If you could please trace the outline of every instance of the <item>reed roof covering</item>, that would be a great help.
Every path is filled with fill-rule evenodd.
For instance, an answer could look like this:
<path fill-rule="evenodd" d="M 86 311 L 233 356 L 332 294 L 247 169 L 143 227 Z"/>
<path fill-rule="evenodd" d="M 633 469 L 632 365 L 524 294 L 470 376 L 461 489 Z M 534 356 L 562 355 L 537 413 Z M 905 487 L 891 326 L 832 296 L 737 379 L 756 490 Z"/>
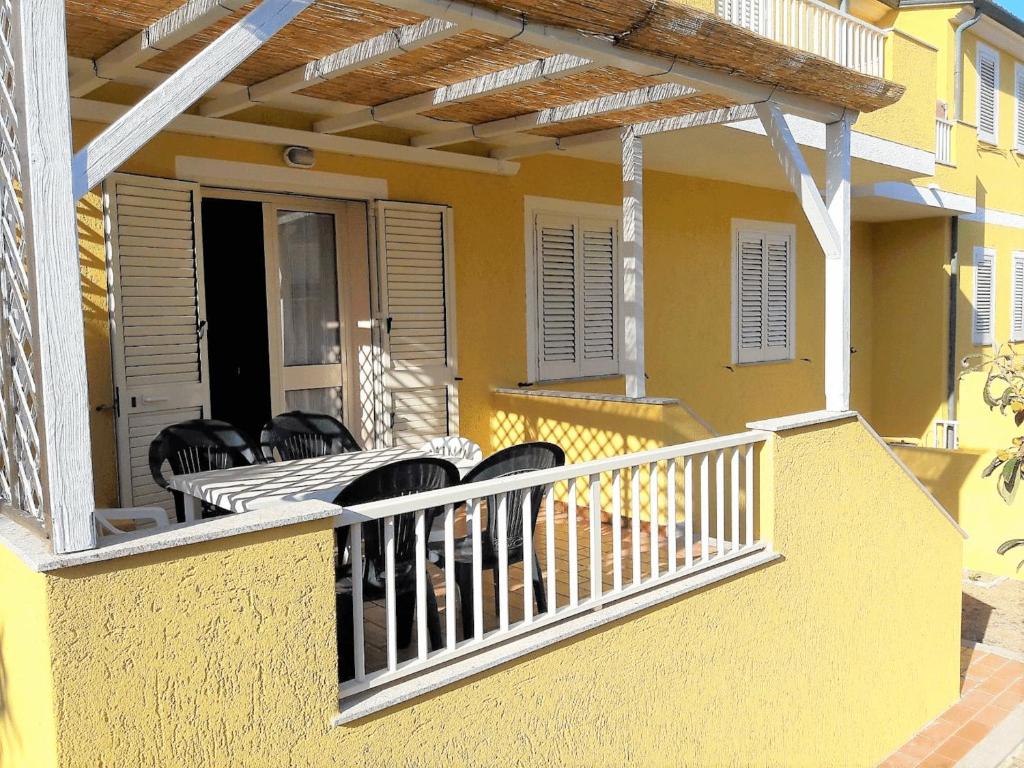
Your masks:
<path fill-rule="evenodd" d="M 860 111 L 871 111 L 894 103 L 903 93 L 902 85 L 864 75 L 817 56 L 784 46 L 678 0 L 476 0 L 476 5 L 519 19 L 576 30 L 603 37 L 617 46 L 730 73 L 751 81 Z M 373 106 L 553 55 L 551 50 L 466 28 L 455 35 L 301 90 L 301 95 L 365 106 Z M 253 85 L 400 26 L 420 22 L 426 17 L 363 0 L 318 0 L 233 72 L 227 80 L 242 85 Z M 424 113 L 439 120 L 476 123 L 505 118 L 655 84 L 657 80 L 612 67 L 602 67 L 510 89 L 462 103 L 452 104 Z M 183 0 L 66 0 L 69 53 L 74 56 L 95 59 L 180 6 Z M 730 100 L 704 93 L 536 129 L 532 132 L 550 136 L 563 136 L 732 105 Z M 176 70 L 257 4 L 254 0 L 235 13 L 140 65 L 165 74 Z"/>

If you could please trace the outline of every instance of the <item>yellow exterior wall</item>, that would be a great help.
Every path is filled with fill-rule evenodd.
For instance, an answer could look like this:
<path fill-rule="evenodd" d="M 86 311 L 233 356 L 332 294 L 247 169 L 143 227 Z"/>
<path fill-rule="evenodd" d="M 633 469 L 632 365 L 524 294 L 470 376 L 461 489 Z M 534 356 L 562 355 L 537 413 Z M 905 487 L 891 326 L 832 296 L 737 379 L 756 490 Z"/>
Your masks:
<path fill-rule="evenodd" d="M 946 404 L 949 270 L 948 266 L 950 227 L 948 219 L 933 218 L 873 225 L 873 235 L 877 248 L 873 268 L 873 327 L 875 331 L 873 353 L 872 408 L 868 413 L 872 425 L 886 436 L 930 440 L 935 419 L 944 416 Z"/>
<path fill-rule="evenodd" d="M 58 737 L 55 718 L 51 669 L 50 627 L 46 594 L 47 581 L 44 576 L 31 572 L 5 547 L 0 546 L 0 608 L 0 768 L 54 768 L 58 765 L 57 754 Z"/>
<path fill-rule="evenodd" d="M 1011 538 L 1019 538 L 1024 530 L 1024 503 L 1017 501 L 1011 506 L 1006 505 L 997 492 L 994 478 L 981 478 L 982 469 L 991 461 L 991 452 L 965 449 L 954 451 L 908 446 L 894 446 L 895 452 L 921 480 L 970 535 L 964 544 L 964 567 L 996 575 L 1024 578 L 1024 574 L 1017 572 L 1016 565 L 1021 560 L 1012 553 L 1006 556 L 999 556 L 996 551 L 1000 544 Z"/>
<path fill-rule="evenodd" d="M 934 121 L 938 66 L 936 49 L 924 41 L 897 31 L 887 37 L 885 42 L 886 78 L 906 85 L 906 91 L 899 101 L 888 107 L 861 115 L 855 124 L 855 131 L 886 139 L 907 146 L 933 151 L 935 146 L 935 125 Z"/>
<path fill-rule="evenodd" d="M 680 398 L 717 432 L 740 431 L 748 420 L 819 409 L 823 403 L 823 256 L 792 193 L 650 172 L 646 173 L 646 284 L 648 391 L 653 396 Z M 526 378 L 526 255 L 524 239 L 524 197 L 531 195 L 621 205 L 620 169 L 612 165 L 551 156 L 528 159 L 515 177 L 503 177 L 319 153 L 317 170 L 387 179 L 393 199 L 449 204 L 454 212 L 457 320 L 460 376 L 460 432 L 483 445 L 495 445 L 492 388 L 513 387 Z M 733 217 L 794 223 L 796 227 L 797 361 L 731 369 L 731 221 Z M 105 289 L 99 198 L 92 194 L 84 203 L 86 215 L 80 217 L 91 404 L 94 408 L 112 401 Z M 123 167 L 125 172 L 174 177 L 176 155 L 186 155 L 282 166 L 279 147 L 165 133 L 152 141 Z M 854 405 L 867 412 L 870 407 L 871 240 L 869 227 L 854 228 L 854 342 L 859 351 L 854 358 Z M 109 412 L 93 412 L 93 434 L 97 503 L 102 506 L 116 505 L 116 477 L 113 444 L 113 415 Z M 620 377 L 600 381 L 561 383 L 554 388 L 622 394 L 625 385 Z M 99 129 L 93 124 L 75 123 L 75 143 L 80 146 Z M 630 432 L 626 420 L 617 431 Z"/>
<path fill-rule="evenodd" d="M 783 561 L 675 600 L 349 726 L 328 726 L 337 706 L 331 532 L 328 523 L 311 523 L 53 573 L 45 577 L 46 589 L 26 594 L 25 609 L 48 615 L 60 766 L 130 765 L 134 768 L 192 766 L 479 765 L 711 765 L 872 766 L 959 697 L 960 536 L 856 420 L 780 435 L 763 451 L 761 506 Z M 0 579 L 24 579 L 20 562 L 0 558 Z M 10 667 L 39 652 L 20 642 Z"/>

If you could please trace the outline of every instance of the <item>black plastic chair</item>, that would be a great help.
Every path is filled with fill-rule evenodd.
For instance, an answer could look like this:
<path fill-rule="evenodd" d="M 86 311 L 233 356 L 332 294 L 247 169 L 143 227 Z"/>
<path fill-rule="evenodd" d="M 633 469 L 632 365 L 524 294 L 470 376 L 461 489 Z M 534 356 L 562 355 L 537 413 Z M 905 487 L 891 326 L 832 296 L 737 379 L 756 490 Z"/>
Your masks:
<path fill-rule="evenodd" d="M 368 472 L 351 483 L 334 499 L 337 505 L 347 507 L 454 486 L 459 483 L 459 471 L 451 462 L 436 458 L 418 458 L 399 461 Z M 397 638 L 399 647 L 406 648 L 411 641 L 413 618 L 416 600 L 416 578 L 415 512 L 394 517 L 395 556 L 394 561 L 394 584 L 396 599 Z M 351 566 L 341 564 L 348 542 L 350 527 L 337 528 L 338 563 L 336 567 L 339 663 L 342 680 L 354 677 L 354 636 L 352 622 L 352 579 L 359 576 L 351 572 Z M 363 566 L 361 575 L 364 601 L 384 599 L 386 594 L 385 521 L 362 523 Z M 423 574 L 427 581 L 427 616 L 420 618 L 426 620 L 432 650 L 440 649 L 442 642 L 440 621 L 436 597 L 428 574 Z M 425 531 L 429 534 L 433 521 L 440 509 L 434 508 L 425 510 Z"/>
<path fill-rule="evenodd" d="M 263 427 L 261 442 L 266 457 L 273 458 L 275 450 L 283 461 L 319 457 L 363 450 L 355 438 L 342 422 L 326 414 L 297 411 L 292 411 L 275 417 Z"/>
<path fill-rule="evenodd" d="M 551 443 L 538 442 L 513 446 L 493 454 L 468 472 L 462 483 L 467 484 L 565 465 L 565 453 L 560 447 Z M 464 640 L 474 635 L 472 536 L 456 539 L 454 559 L 455 578 L 459 588 Z M 498 495 L 486 498 L 487 519 L 481 538 L 481 569 L 494 571 L 495 612 L 499 613 L 500 597 L 497 512 L 499 501 Z M 507 493 L 506 509 L 508 565 L 523 562 L 523 503 L 527 489 Z M 538 613 L 547 611 L 546 593 L 540 564 L 535 549 L 532 563 L 534 590 Z M 531 530 L 535 530 L 541 503 L 548 486 L 539 486 L 530 489 Z M 444 553 L 442 545 L 432 549 L 432 558 L 440 567 L 444 567 Z"/>
<path fill-rule="evenodd" d="M 169 482 L 163 474 L 163 463 L 169 464 L 173 475 L 178 475 L 252 465 L 266 461 L 260 447 L 240 430 L 227 422 L 212 420 L 193 420 L 172 425 L 162 430 L 152 442 L 149 451 L 149 467 L 156 484 L 172 493 L 178 522 L 185 522 L 183 494 L 169 488 Z M 215 517 L 231 512 L 204 502 L 202 506 L 202 518 Z"/>

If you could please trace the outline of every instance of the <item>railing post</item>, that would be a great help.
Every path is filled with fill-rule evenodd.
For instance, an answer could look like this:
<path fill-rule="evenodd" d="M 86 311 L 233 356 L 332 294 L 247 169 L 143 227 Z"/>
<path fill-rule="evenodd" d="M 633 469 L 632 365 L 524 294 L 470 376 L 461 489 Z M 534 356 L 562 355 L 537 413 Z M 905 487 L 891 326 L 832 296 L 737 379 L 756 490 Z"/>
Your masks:
<path fill-rule="evenodd" d="M 94 506 L 86 367 L 76 217 L 71 180 L 71 135 L 67 48 L 63 0 L 15 0 L 17 34 L 13 35 L 18 110 L 21 120 L 19 136 L 25 218 L 24 238 L 29 258 L 29 281 L 32 300 L 37 416 L 40 436 L 40 475 L 54 552 L 61 553 L 93 548 L 96 540 L 92 516 Z"/>

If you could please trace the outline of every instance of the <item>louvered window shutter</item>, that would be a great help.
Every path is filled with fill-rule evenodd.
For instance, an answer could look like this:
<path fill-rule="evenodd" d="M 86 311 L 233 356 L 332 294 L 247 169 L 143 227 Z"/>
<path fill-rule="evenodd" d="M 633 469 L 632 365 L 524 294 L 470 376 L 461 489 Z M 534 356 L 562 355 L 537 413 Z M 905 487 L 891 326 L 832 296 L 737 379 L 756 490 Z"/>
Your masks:
<path fill-rule="evenodd" d="M 160 430 L 176 422 L 209 416 L 209 396 L 205 338 L 199 331 L 205 312 L 202 288 L 202 251 L 198 235 L 200 216 L 198 186 L 187 182 L 122 175 L 115 175 L 106 183 L 104 201 L 111 228 L 108 242 L 111 342 L 119 408 L 116 414 L 120 503 L 126 506 L 158 505 L 173 512 L 172 496 L 154 483 L 148 465 L 149 444 Z"/>
<path fill-rule="evenodd" d="M 618 221 L 568 215 L 540 214 L 535 218 L 534 245 L 537 298 L 536 325 L 533 336 L 536 342 L 537 378 L 543 380 L 614 374 L 619 372 L 621 272 L 619 262 L 619 238 Z"/>
<path fill-rule="evenodd" d="M 569 378 L 580 374 L 580 360 L 578 354 L 577 255 L 578 224 L 574 217 L 539 215 L 535 227 L 538 295 L 537 322 L 538 372 L 541 379 Z"/>
<path fill-rule="evenodd" d="M 618 234 L 616 223 L 585 219 L 580 222 L 580 265 L 582 288 L 582 345 L 581 366 L 583 375 L 604 375 L 618 372 L 619 335 L 618 330 L 619 283 L 618 276 Z"/>
<path fill-rule="evenodd" d="M 1018 152 L 1024 154 L 1024 64 L 1015 64 L 1015 80 L 1014 84 L 1015 102 L 1015 147 Z"/>
<path fill-rule="evenodd" d="M 989 345 L 993 343 L 994 337 L 995 302 L 995 252 L 990 249 L 977 248 L 974 253 L 974 280 L 973 343 L 980 345 Z"/>
<path fill-rule="evenodd" d="M 385 344 L 384 383 L 388 411 L 386 428 L 394 446 L 419 447 L 432 438 L 457 433 L 458 411 L 454 327 L 453 266 L 448 219 L 451 211 L 443 206 L 382 201 L 378 205 L 378 274 Z"/>
<path fill-rule="evenodd" d="M 977 49 L 976 64 L 978 83 L 977 106 L 977 127 L 979 139 L 994 144 L 998 144 L 998 102 L 999 60 L 998 53 L 979 44 Z"/>
<path fill-rule="evenodd" d="M 736 362 L 741 363 L 761 362 L 790 359 L 793 355 L 793 241 L 790 235 L 773 232 L 744 229 L 738 231 L 736 237 Z"/>
<path fill-rule="evenodd" d="M 1019 342 L 1024 340 L 1024 251 L 1017 251 L 1012 254 L 1012 266 L 1013 270 L 1012 283 L 1012 341 Z"/>

